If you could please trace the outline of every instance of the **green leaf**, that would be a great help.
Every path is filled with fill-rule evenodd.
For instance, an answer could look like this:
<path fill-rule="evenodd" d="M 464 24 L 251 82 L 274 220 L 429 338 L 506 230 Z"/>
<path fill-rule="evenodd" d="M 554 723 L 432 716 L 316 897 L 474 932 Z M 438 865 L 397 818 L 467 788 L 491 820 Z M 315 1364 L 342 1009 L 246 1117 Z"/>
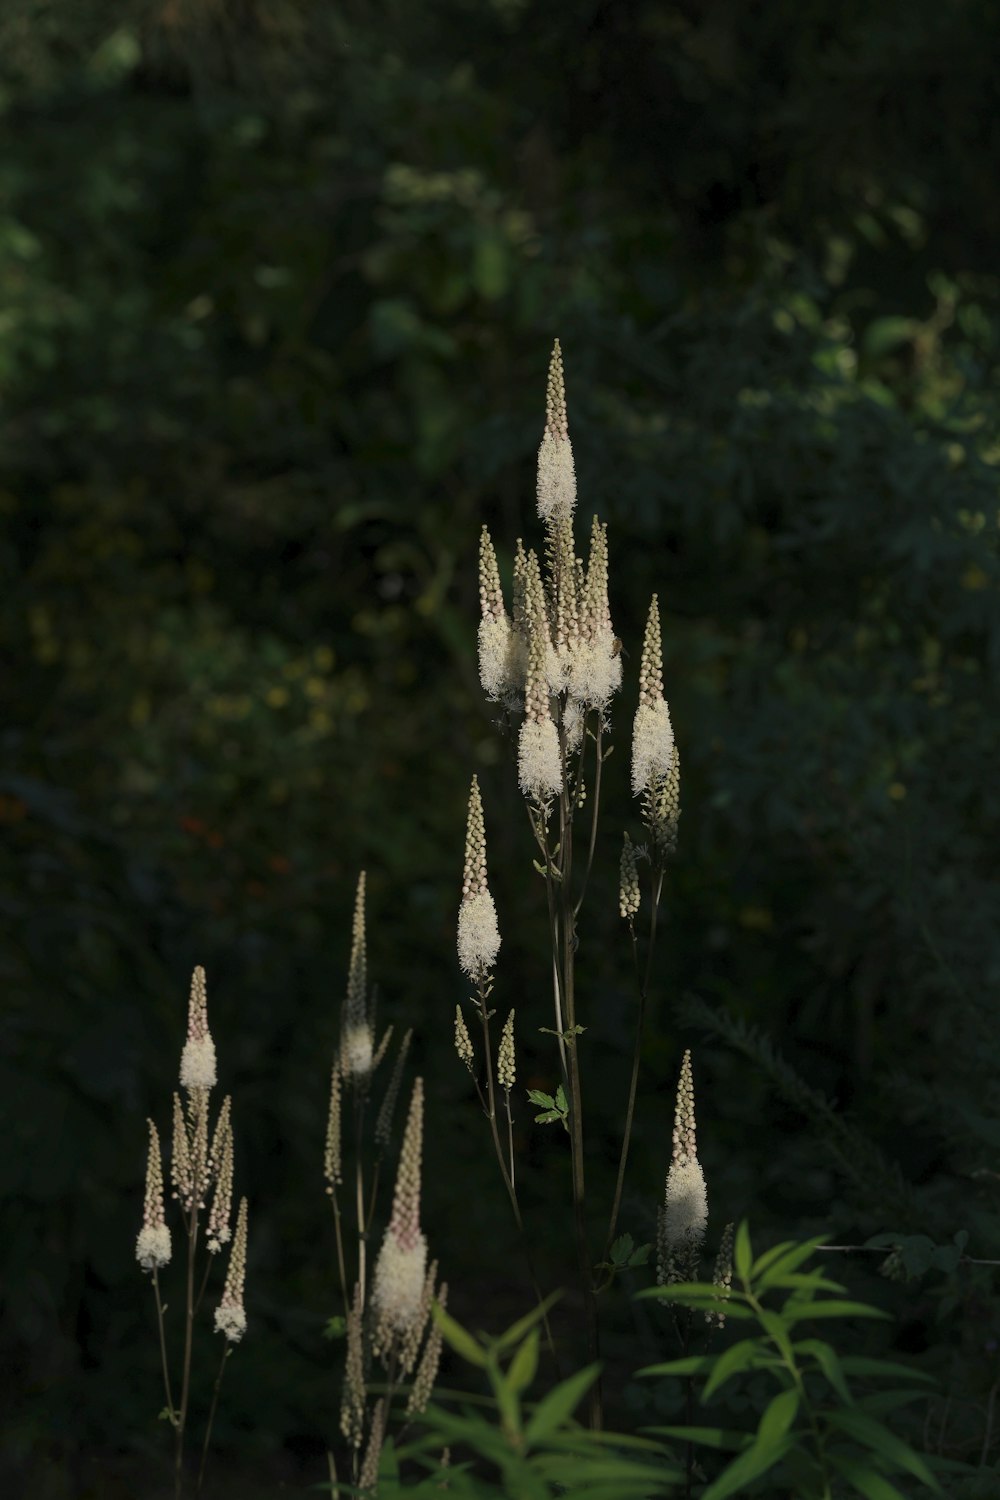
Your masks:
<path fill-rule="evenodd" d="M 747 1220 L 742 1220 L 737 1230 L 734 1246 L 734 1265 L 736 1273 L 742 1282 L 749 1283 L 753 1261 L 751 1240 Z"/>
<path fill-rule="evenodd" d="M 630 1233 L 624 1233 L 613 1242 L 610 1252 L 612 1264 L 619 1267 L 627 1265 L 634 1249 L 634 1240 Z"/>
<path fill-rule="evenodd" d="M 561 1289 L 550 1294 L 527 1314 L 515 1322 L 496 1339 L 494 1347 L 499 1351 L 503 1351 L 517 1343 L 542 1319 L 548 1311 L 563 1295 Z"/>
<path fill-rule="evenodd" d="M 908 1274 L 915 1277 L 923 1276 L 931 1267 L 935 1249 L 934 1241 L 925 1234 L 904 1237 L 900 1246 L 900 1257 Z"/>
<path fill-rule="evenodd" d="M 564 1089 L 561 1083 L 557 1088 L 555 1099 L 555 1108 L 565 1115 L 568 1111 L 568 1105 Z"/>
<path fill-rule="evenodd" d="M 716 1358 L 713 1369 L 701 1392 L 700 1399 L 702 1403 L 706 1402 L 721 1386 L 735 1374 L 752 1367 L 757 1363 L 758 1356 L 766 1356 L 766 1352 L 757 1338 L 747 1338 L 731 1345 Z"/>
<path fill-rule="evenodd" d="M 555 1106 L 555 1099 L 550 1095 L 539 1090 L 532 1089 L 527 1091 L 529 1100 L 537 1106 L 547 1109 L 553 1109 Z"/>
<path fill-rule="evenodd" d="M 830 1345 L 817 1339 L 805 1339 L 795 1343 L 794 1350 L 798 1353 L 810 1355 L 814 1358 L 826 1378 L 845 1404 L 852 1405 L 854 1399 L 847 1384 L 843 1368 L 837 1354 Z"/>
<path fill-rule="evenodd" d="M 866 1500 L 906 1500 L 902 1493 L 882 1475 L 864 1465 L 864 1463 L 856 1458 L 832 1452 L 827 1455 L 830 1462 Z"/>
<path fill-rule="evenodd" d="M 555 1110 L 551 1110 L 534 1116 L 535 1123 L 555 1123 L 565 1118 L 561 1112 Z"/>
<path fill-rule="evenodd" d="M 538 1328 L 533 1328 L 517 1350 L 508 1368 L 507 1379 L 514 1392 L 519 1394 L 530 1386 L 537 1369 L 540 1338 Z"/>
<path fill-rule="evenodd" d="M 652 1243 L 647 1243 L 636 1248 L 628 1262 L 628 1267 L 639 1267 L 648 1263 L 652 1249 Z"/>
<path fill-rule="evenodd" d="M 337 1315 L 328 1319 L 323 1330 L 323 1336 L 328 1340 L 332 1340 L 341 1338 L 346 1334 L 347 1321 L 345 1317 L 341 1315 Z"/>
<path fill-rule="evenodd" d="M 500 1368 L 495 1353 L 491 1351 L 487 1358 L 487 1373 L 500 1411 L 505 1435 L 514 1439 L 519 1447 L 521 1428 L 521 1409 L 517 1393 L 509 1377 Z"/>
<path fill-rule="evenodd" d="M 716 1362 L 716 1357 L 709 1355 L 692 1355 L 683 1357 L 664 1363 L 642 1368 L 636 1372 L 637 1377 L 656 1376 L 668 1376 L 683 1377 L 704 1373 L 712 1368 Z"/>
<path fill-rule="evenodd" d="M 439 1327 L 446 1342 L 465 1360 L 481 1368 L 485 1368 L 487 1364 L 486 1354 L 474 1338 L 453 1318 L 435 1300 L 432 1304 L 432 1316 Z"/>
<path fill-rule="evenodd" d="M 796 1270 L 823 1242 L 823 1237 L 816 1237 L 801 1243 L 783 1242 L 762 1254 L 753 1265 L 752 1276 L 755 1283 L 774 1275 L 787 1274 Z"/>
<path fill-rule="evenodd" d="M 937 1493 L 941 1493 L 939 1485 L 924 1461 L 910 1446 L 875 1419 L 855 1407 L 827 1413 L 825 1419 L 828 1425 L 851 1436 L 894 1465 L 910 1473 L 933 1489 Z"/>
<path fill-rule="evenodd" d="M 793 1445 L 788 1433 L 798 1408 L 798 1393 L 793 1390 L 785 1390 L 775 1397 L 764 1412 L 753 1445 L 733 1461 L 722 1474 L 704 1492 L 702 1500 L 724 1500 L 728 1496 L 736 1494 L 745 1486 L 773 1467 Z"/>
<path fill-rule="evenodd" d="M 720 1450 L 739 1450 L 746 1447 L 752 1440 L 752 1434 L 711 1427 L 683 1426 L 654 1426 L 642 1428 L 643 1432 L 649 1432 L 673 1438 L 679 1441 L 691 1441 Z"/>
<path fill-rule="evenodd" d="M 926 1372 L 893 1361 L 889 1361 L 863 1356 L 847 1355 L 841 1357 L 841 1366 L 845 1373 L 863 1376 L 892 1376 L 921 1380 L 933 1385 L 938 1385 L 936 1378 Z"/>
<path fill-rule="evenodd" d="M 790 1299 L 784 1310 L 784 1317 L 791 1322 L 817 1318 L 856 1317 L 867 1317 L 891 1320 L 891 1314 L 870 1305 L 851 1301 L 830 1299 L 825 1301 L 805 1302 Z"/>
<path fill-rule="evenodd" d="M 539 1443 L 569 1418 L 586 1392 L 596 1379 L 600 1368 L 599 1364 L 591 1364 L 554 1387 L 535 1409 L 525 1429 L 525 1440 L 529 1445 Z"/>

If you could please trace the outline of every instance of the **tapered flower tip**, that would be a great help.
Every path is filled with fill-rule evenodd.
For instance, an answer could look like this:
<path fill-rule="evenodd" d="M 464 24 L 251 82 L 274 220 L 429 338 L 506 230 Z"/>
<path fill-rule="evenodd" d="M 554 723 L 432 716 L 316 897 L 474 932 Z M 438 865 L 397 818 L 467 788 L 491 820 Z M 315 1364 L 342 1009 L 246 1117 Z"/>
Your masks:
<path fill-rule="evenodd" d="M 558 338 L 554 345 L 548 376 L 546 398 L 546 423 L 538 456 L 537 489 L 538 514 L 542 519 L 550 521 L 571 515 L 576 501 L 576 484 L 572 450 L 569 438 L 561 351 Z"/>
<path fill-rule="evenodd" d="M 188 1034 L 182 1053 L 180 1069 L 180 1084 L 190 1091 L 214 1086 L 217 1078 L 216 1049 L 208 1027 L 206 978 L 204 969 L 198 965 L 193 974 L 189 1002 Z"/>
<path fill-rule="evenodd" d="M 380 1348 L 395 1334 L 405 1332 L 422 1313 L 427 1255 L 426 1241 L 419 1225 L 423 1112 L 423 1079 L 418 1077 L 415 1081 L 396 1181 L 392 1213 L 375 1267 L 372 1297 L 376 1318 L 375 1344 Z"/>

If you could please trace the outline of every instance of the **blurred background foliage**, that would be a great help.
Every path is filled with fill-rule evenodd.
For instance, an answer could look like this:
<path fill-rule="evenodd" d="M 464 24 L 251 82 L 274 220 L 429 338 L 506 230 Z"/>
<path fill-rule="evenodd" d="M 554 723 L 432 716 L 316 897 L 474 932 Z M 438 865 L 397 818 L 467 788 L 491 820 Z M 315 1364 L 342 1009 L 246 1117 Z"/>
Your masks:
<path fill-rule="evenodd" d="M 508 573 L 516 536 L 535 538 L 534 469 L 550 344 L 562 338 L 583 525 L 594 510 L 611 521 L 613 614 L 628 655 L 598 868 L 579 952 L 587 1016 L 594 1202 L 607 1204 L 635 1004 L 615 894 L 621 829 L 637 830 L 625 773 L 642 620 L 653 588 L 664 610 L 667 690 L 684 764 L 680 849 L 671 875 L 624 1226 L 647 1238 L 668 1157 L 673 1092 L 683 1046 L 692 1045 L 713 1230 L 748 1212 L 758 1235 L 970 1232 L 969 1254 L 995 1256 L 998 1108 L 998 549 L 1000 16 L 994 3 L 682 0 L 396 0 L 121 0 L 7 0 L 0 13 L 0 446 L 4 982 L 2 1262 L 5 1469 L 38 1500 L 157 1493 L 164 1450 L 149 1292 L 134 1263 L 148 1113 L 166 1125 L 193 963 L 205 963 L 223 1087 L 234 1094 L 239 1181 L 251 1198 L 250 1321 L 220 1414 L 220 1493 L 318 1481 L 337 1419 L 340 1353 L 321 1338 L 337 1299 L 320 1169 L 329 1059 L 342 995 L 355 872 L 369 869 L 371 962 L 386 1018 L 410 1026 L 430 1092 L 426 1223 L 460 1318 L 495 1305 L 497 1328 L 528 1304 L 508 1220 L 450 1034 L 461 983 L 453 951 L 468 777 L 480 774 L 502 932 L 497 1003 L 519 1005 L 524 1083 L 552 1086 L 540 896 L 511 765 L 511 732 L 480 697 L 475 664 L 477 532 L 488 521 Z M 903 1347 L 940 1375 L 952 1400 L 933 1437 L 955 1458 L 979 1451 L 1000 1333 L 990 1274 L 964 1269 L 937 1283 L 855 1285 L 900 1311 Z M 518 1153 L 549 1282 L 564 1274 L 563 1145 L 520 1105 Z M 659 1352 L 649 1324 L 620 1297 L 605 1353 L 624 1373 Z M 836 1157 L 821 1093 L 852 1135 Z M 623 1374 L 614 1419 L 645 1413 Z"/>

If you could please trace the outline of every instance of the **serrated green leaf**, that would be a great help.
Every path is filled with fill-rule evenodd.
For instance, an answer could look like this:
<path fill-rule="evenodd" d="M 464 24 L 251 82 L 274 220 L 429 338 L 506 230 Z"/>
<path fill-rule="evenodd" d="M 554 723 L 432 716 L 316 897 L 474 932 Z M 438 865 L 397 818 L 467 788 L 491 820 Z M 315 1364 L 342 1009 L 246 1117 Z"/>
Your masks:
<path fill-rule="evenodd" d="M 347 1322 L 346 1318 L 341 1315 L 337 1315 L 328 1319 L 323 1330 L 323 1336 L 328 1340 L 338 1339 L 344 1336 L 346 1332 Z"/>
<path fill-rule="evenodd" d="M 568 1420 L 586 1392 L 596 1379 L 600 1368 L 596 1363 L 577 1372 L 551 1390 L 534 1411 L 525 1430 L 525 1439 L 528 1446 L 542 1441 L 555 1429 Z"/>
<path fill-rule="evenodd" d="M 629 1259 L 628 1264 L 629 1267 L 639 1267 L 648 1263 L 652 1249 L 652 1243 L 646 1243 L 636 1248 Z"/>
<path fill-rule="evenodd" d="M 555 1106 L 555 1099 L 550 1095 L 539 1090 L 530 1089 L 527 1092 L 529 1100 L 537 1106 L 548 1109 L 553 1109 Z"/>
<path fill-rule="evenodd" d="M 564 1114 L 568 1112 L 568 1107 L 565 1093 L 562 1083 L 557 1088 L 555 1099 L 555 1108 Z"/>
<path fill-rule="evenodd" d="M 634 1240 L 630 1233 L 624 1233 L 615 1240 L 611 1247 L 611 1260 L 614 1265 L 620 1267 L 627 1264 L 634 1248 Z"/>
<path fill-rule="evenodd" d="M 559 1112 L 553 1110 L 534 1116 L 535 1123 L 553 1123 L 559 1121 L 565 1117 Z"/>

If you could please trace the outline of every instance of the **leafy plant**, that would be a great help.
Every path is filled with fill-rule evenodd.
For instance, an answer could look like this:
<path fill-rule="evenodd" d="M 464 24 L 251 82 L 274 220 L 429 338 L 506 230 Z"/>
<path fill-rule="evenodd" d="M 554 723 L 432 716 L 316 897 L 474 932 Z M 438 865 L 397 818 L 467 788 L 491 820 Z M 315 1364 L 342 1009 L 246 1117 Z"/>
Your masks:
<path fill-rule="evenodd" d="M 701 1500 L 718 1500 L 749 1493 L 772 1493 L 783 1483 L 800 1500 L 829 1500 L 846 1486 L 869 1500 L 903 1500 L 902 1493 L 887 1476 L 905 1474 L 939 1495 L 944 1493 L 924 1459 L 886 1425 L 883 1418 L 927 1393 L 914 1383 L 929 1378 L 896 1362 L 842 1353 L 801 1326 L 817 1321 L 889 1317 L 876 1307 L 844 1298 L 845 1288 L 816 1270 L 802 1269 L 822 1239 L 779 1243 L 754 1260 L 748 1224 L 744 1221 L 735 1234 L 733 1284 L 724 1298 L 717 1286 L 701 1283 L 674 1284 L 639 1293 L 681 1308 L 756 1326 L 719 1354 L 698 1354 L 645 1368 L 643 1376 L 705 1377 L 699 1399 L 704 1406 L 736 1376 L 762 1371 L 779 1387 L 764 1407 L 754 1431 L 731 1429 L 713 1424 L 656 1426 L 650 1432 L 735 1457 L 706 1487 Z M 875 1391 L 855 1390 L 851 1381 L 880 1383 Z M 750 1489 L 766 1478 L 766 1489 Z"/>
<path fill-rule="evenodd" d="M 474 1335 L 436 1304 L 433 1314 L 446 1342 L 464 1360 L 484 1373 L 491 1393 L 485 1401 L 460 1398 L 456 1412 L 434 1403 L 421 1417 L 424 1430 L 418 1438 L 394 1448 L 389 1442 L 383 1450 L 377 1493 L 380 1500 L 391 1500 L 403 1493 L 410 1497 L 439 1495 L 446 1479 L 448 1495 L 475 1500 L 504 1495 L 524 1500 L 544 1500 L 567 1494 L 587 1500 L 638 1500 L 673 1493 L 683 1474 L 664 1445 L 648 1438 L 588 1431 L 572 1415 L 597 1378 L 598 1368 L 591 1364 L 552 1387 L 538 1403 L 526 1403 L 523 1397 L 535 1378 L 539 1353 L 541 1320 L 556 1297 L 549 1298 L 498 1336 Z M 407 1459 L 426 1466 L 428 1475 L 412 1484 L 401 1477 L 400 1464 Z M 441 1447 L 454 1451 L 455 1459 L 442 1466 Z M 343 1485 L 341 1493 L 357 1493 Z"/>

